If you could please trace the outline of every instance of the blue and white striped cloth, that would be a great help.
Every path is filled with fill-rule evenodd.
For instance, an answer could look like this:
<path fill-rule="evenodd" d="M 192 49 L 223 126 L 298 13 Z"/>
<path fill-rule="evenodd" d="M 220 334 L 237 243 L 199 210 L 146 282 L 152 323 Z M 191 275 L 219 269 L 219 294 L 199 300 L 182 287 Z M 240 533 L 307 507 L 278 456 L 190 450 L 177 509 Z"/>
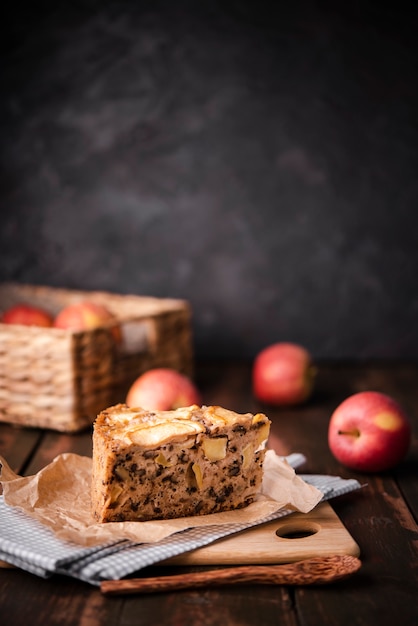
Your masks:
<path fill-rule="evenodd" d="M 255 523 L 198 527 L 176 533 L 158 542 L 149 544 L 136 544 L 130 541 L 126 541 L 86 548 L 76 544 L 58 539 L 51 530 L 18 509 L 5 504 L 2 496 L 0 496 L 0 559 L 38 576 L 47 578 L 55 574 L 62 574 L 82 580 L 94 585 L 99 585 L 102 580 L 117 580 L 146 567 L 211 543 L 217 540 L 266 522 L 286 516 L 294 511 L 283 509 Z M 323 500 L 328 500 L 360 488 L 360 484 L 357 480 L 323 475 L 300 475 L 302 479 L 318 488 L 323 494 Z M 305 456 L 295 453 L 285 458 L 294 469 L 305 463 Z"/>

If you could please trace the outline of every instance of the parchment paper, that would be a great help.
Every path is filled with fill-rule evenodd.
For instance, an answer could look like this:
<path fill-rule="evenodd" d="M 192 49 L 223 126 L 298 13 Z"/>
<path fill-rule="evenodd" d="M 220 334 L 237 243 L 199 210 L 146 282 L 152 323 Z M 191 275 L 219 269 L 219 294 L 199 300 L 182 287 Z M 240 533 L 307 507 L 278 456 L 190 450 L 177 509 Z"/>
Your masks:
<path fill-rule="evenodd" d="M 322 492 L 315 487 L 303 481 L 286 461 L 277 456 L 273 450 L 267 450 L 265 458 L 262 489 L 256 501 L 244 509 L 208 515 L 142 522 L 122 522 L 96 523 L 91 515 L 90 491 L 92 464 L 91 458 L 69 453 L 60 454 L 48 465 L 33 476 L 21 477 L 14 473 L 0 456 L 1 470 L 0 481 L 3 487 L 4 500 L 7 505 L 19 508 L 51 529 L 61 539 L 87 546 L 99 545 L 128 539 L 137 543 L 154 543 L 172 534 L 189 528 L 222 524 L 254 523 L 283 508 L 288 508 L 305 513 L 313 509 L 323 496 Z"/>

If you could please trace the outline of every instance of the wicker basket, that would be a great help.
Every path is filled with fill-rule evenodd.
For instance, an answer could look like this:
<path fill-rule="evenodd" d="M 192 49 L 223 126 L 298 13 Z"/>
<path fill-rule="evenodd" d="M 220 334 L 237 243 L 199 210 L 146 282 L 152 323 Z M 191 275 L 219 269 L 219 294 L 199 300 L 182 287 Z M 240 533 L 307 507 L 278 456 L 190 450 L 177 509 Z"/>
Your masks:
<path fill-rule="evenodd" d="M 115 342 L 111 324 L 92 330 L 77 332 L 51 328 L 5 324 L 0 323 L 0 421 L 27 426 L 47 428 L 63 432 L 77 432 L 91 425 L 99 412 L 112 404 L 124 401 L 130 385 L 142 372 L 155 367 L 169 367 L 191 376 L 193 363 L 190 307 L 186 301 L 181 300 L 70 290 L 28 285 L 0 284 L 0 313 L 10 307 L 22 302 L 45 309 L 55 316 L 66 305 L 83 300 L 89 300 L 106 306 L 117 317 L 123 340 Z"/>

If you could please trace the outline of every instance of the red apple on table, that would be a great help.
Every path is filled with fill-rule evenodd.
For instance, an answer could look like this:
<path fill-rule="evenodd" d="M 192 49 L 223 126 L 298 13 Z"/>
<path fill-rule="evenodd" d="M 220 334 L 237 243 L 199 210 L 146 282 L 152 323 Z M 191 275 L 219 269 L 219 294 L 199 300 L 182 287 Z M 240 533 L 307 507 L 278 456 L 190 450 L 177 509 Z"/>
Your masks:
<path fill-rule="evenodd" d="M 254 361 L 252 372 L 253 393 L 257 399 L 271 405 L 292 405 L 302 403 L 309 398 L 313 390 L 316 370 L 313 364 L 310 353 L 302 346 L 287 342 L 281 342 L 270 345 L 259 352 Z"/>
<path fill-rule="evenodd" d="M 54 321 L 54 327 L 64 329 L 77 331 L 90 330 L 102 326 L 107 326 L 113 322 L 116 324 L 111 328 L 116 342 L 120 341 L 121 337 L 120 327 L 117 323 L 117 318 L 103 305 L 90 301 L 85 300 L 66 306 L 59 312 Z"/>
<path fill-rule="evenodd" d="M 336 459 L 349 468 L 361 472 L 380 472 L 391 468 L 398 464 L 405 456 L 409 448 L 411 437 L 411 429 L 409 419 L 400 405 L 392 398 L 382 393 L 373 391 L 365 391 L 350 396 L 337 407 L 330 419 L 328 433 L 328 441 L 330 449 Z"/>
<path fill-rule="evenodd" d="M 196 404 L 200 406 L 201 402 L 200 394 L 196 386 L 191 379 L 175 370 L 168 368 L 155 368 L 147 371 L 136 379 L 128 392 L 126 400 L 126 404 L 131 407 L 140 407 L 149 410 L 171 410 Z"/>
<path fill-rule="evenodd" d="M 29 326 L 50 327 L 53 325 L 53 316 L 48 312 L 42 308 L 24 303 L 20 303 L 4 311 L 1 321 L 6 324 L 17 324 Z"/>

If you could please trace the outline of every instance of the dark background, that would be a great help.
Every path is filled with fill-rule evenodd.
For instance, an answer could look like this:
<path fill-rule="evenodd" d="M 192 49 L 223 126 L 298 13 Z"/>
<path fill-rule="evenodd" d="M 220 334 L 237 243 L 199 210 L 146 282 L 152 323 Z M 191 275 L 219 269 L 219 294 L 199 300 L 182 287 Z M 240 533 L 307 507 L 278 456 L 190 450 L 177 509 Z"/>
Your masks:
<path fill-rule="evenodd" d="M 0 279 L 64 287 L 186 298 L 193 308 L 196 355 L 250 357 L 270 342 L 289 339 L 306 345 L 318 359 L 418 358 L 417 80 L 416 19 L 392 3 L 301 2 L 277 3 L 238 1 L 102 1 L 15 3 L 2 22 L 0 237 Z"/>

